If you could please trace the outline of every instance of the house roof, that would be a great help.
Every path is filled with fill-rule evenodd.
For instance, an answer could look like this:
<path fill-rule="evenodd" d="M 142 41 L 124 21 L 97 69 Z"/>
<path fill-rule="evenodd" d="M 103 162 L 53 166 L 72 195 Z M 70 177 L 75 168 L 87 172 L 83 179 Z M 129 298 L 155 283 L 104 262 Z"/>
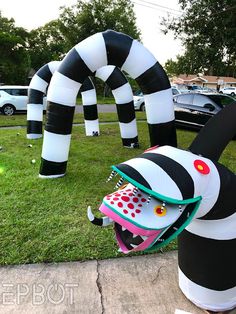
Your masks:
<path fill-rule="evenodd" d="M 210 83 L 217 83 L 219 79 L 220 80 L 221 80 L 225 83 L 236 83 L 236 78 L 232 77 L 218 76 L 192 75 L 180 74 L 180 75 L 174 78 L 174 81 L 181 83 L 190 83 L 194 82 L 205 83 L 203 82 Z"/>

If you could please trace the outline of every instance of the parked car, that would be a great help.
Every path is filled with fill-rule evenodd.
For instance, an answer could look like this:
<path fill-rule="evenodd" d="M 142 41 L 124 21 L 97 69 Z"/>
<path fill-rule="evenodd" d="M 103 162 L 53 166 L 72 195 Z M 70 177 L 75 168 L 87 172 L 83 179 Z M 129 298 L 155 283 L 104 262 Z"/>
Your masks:
<path fill-rule="evenodd" d="M 187 93 L 183 94 L 177 95 L 173 97 L 174 102 L 175 116 L 176 125 L 179 126 L 189 127 L 193 129 L 200 129 L 210 118 L 216 114 L 225 106 L 234 102 L 236 100 L 231 96 L 212 93 L 212 94 Z"/>
<path fill-rule="evenodd" d="M 221 89 L 220 89 L 219 93 L 220 91 L 220 93 L 229 95 L 234 96 L 236 95 L 236 87 L 226 87 Z"/>
<path fill-rule="evenodd" d="M 139 94 L 136 94 L 134 97 L 133 95 L 134 105 L 135 110 L 144 111 L 145 111 L 145 106 L 144 97 L 142 92 L 139 92 Z M 172 86 L 171 89 L 172 87 L 172 92 L 173 96 L 181 93 L 180 92 L 177 87 Z"/>
<path fill-rule="evenodd" d="M 1 112 L 5 115 L 10 115 L 8 116 L 15 114 L 16 111 L 21 112 L 26 111 L 27 109 L 28 97 L 28 86 L 3 85 L 1 86 L 0 87 L 0 108 Z M 46 108 L 46 97 L 44 97 L 44 111 Z"/>
<path fill-rule="evenodd" d="M 140 111 L 145 111 L 145 106 L 144 97 L 142 92 L 140 92 L 140 93 L 134 96 L 133 95 L 134 106 L 135 110 Z"/>

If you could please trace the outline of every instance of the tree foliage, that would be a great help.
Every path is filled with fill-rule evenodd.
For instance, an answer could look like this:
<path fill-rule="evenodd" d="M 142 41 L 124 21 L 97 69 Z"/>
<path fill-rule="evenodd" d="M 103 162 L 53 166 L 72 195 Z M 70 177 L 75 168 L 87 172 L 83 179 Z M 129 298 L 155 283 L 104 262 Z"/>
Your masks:
<path fill-rule="evenodd" d="M 29 70 L 30 62 L 29 57 L 27 51 L 26 43 L 26 39 L 28 34 L 23 28 L 15 27 L 14 19 L 8 19 L 2 16 L 1 11 L 0 12 L 0 57 L 1 55 L 0 64 L 0 83 L 17 84 L 25 84 L 27 81 L 27 74 Z"/>
<path fill-rule="evenodd" d="M 140 32 L 137 28 L 135 22 L 136 21 L 132 2 L 129 0 L 93 0 L 89 1 L 82 0 L 78 0 L 76 5 L 69 7 L 62 7 L 59 22 L 59 27 L 70 48 L 79 42 L 92 35 L 98 32 L 101 32 L 110 29 L 124 33 L 136 39 L 140 39 Z"/>
<path fill-rule="evenodd" d="M 182 16 L 178 18 L 169 19 L 162 21 L 165 28 L 164 32 L 173 31 L 176 37 L 180 38 L 186 50 L 185 54 L 181 57 L 177 57 L 178 69 L 183 73 L 188 73 L 204 72 L 213 75 L 236 75 L 236 35 L 236 21 L 235 17 L 236 13 L 236 5 L 235 0 L 178 0 L 183 12 Z"/>

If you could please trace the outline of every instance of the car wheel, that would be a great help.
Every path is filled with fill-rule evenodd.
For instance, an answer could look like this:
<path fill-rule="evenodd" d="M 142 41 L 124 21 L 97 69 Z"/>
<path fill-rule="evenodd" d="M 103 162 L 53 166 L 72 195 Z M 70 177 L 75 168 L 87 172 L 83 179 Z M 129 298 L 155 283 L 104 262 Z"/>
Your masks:
<path fill-rule="evenodd" d="M 231 96 L 235 96 L 235 93 L 233 92 L 232 91 Z"/>
<path fill-rule="evenodd" d="M 4 105 L 2 109 L 3 114 L 6 115 L 10 116 L 14 114 L 15 112 L 15 107 L 13 105 L 9 104 L 5 105 Z"/>
<path fill-rule="evenodd" d="M 143 102 L 140 107 L 140 111 L 146 112 L 145 111 L 145 104 Z"/>

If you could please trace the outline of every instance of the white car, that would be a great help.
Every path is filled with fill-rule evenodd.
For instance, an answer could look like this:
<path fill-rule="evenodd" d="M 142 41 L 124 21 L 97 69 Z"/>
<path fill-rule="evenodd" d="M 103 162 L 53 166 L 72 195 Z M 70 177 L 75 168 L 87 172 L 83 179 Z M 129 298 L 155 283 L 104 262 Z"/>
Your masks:
<path fill-rule="evenodd" d="M 1 86 L 0 87 L 0 109 L 3 114 L 11 116 L 12 115 L 17 111 L 27 111 L 28 95 L 28 86 L 5 85 L 3 85 Z M 46 98 L 45 96 L 43 101 L 44 107 L 44 111 L 46 107 Z"/>
<path fill-rule="evenodd" d="M 133 96 L 134 104 L 134 106 L 135 110 L 144 111 L 145 111 L 145 106 L 144 97 L 142 93 L 138 94 L 140 95 Z"/>
<path fill-rule="evenodd" d="M 218 92 L 225 94 L 232 95 L 230 96 L 235 96 L 236 94 L 236 87 L 227 87 L 220 89 L 220 91 Z"/>
<path fill-rule="evenodd" d="M 144 97 L 142 92 L 141 92 L 137 95 L 133 96 L 134 104 L 134 106 L 135 110 L 144 111 L 145 111 L 145 106 Z M 180 94 L 180 93 L 179 89 L 173 86 L 170 88 L 172 88 L 172 92 L 173 96 L 179 94 Z"/>

